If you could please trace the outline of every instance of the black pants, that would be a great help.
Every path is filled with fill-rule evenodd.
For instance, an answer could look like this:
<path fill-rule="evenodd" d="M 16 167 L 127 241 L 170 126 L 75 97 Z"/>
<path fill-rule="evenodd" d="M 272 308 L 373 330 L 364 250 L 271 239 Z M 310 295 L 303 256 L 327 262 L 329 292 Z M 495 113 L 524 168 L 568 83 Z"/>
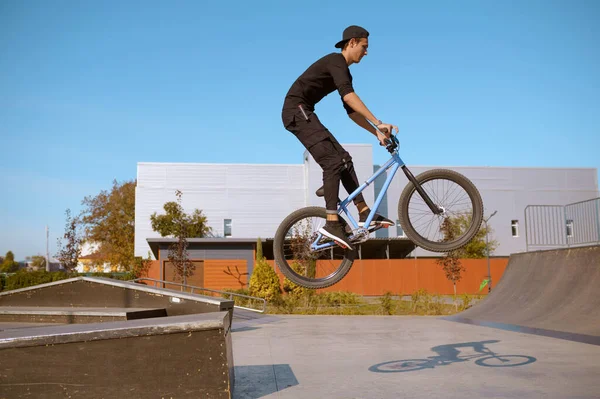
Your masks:
<path fill-rule="evenodd" d="M 354 169 L 351 156 L 344 149 L 335 138 L 321 123 L 316 114 L 305 109 L 306 118 L 298 108 L 283 109 L 282 118 L 285 128 L 296 136 L 323 170 L 323 181 L 325 202 L 328 213 L 337 213 L 340 180 L 349 194 L 359 187 L 357 175 Z M 354 200 L 355 205 L 364 202 L 364 198 L 361 192 Z"/>

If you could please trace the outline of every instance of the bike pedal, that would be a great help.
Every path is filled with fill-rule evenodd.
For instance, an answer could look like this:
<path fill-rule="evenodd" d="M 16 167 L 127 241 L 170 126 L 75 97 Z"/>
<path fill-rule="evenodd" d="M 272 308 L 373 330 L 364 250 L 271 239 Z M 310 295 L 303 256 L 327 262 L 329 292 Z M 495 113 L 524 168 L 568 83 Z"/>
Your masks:
<path fill-rule="evenodd" d="M 340 242 L 334 240 L 335 245 L 336 244 L 343 249 L 349 249 L 351 248 L 347 246 Z"/>

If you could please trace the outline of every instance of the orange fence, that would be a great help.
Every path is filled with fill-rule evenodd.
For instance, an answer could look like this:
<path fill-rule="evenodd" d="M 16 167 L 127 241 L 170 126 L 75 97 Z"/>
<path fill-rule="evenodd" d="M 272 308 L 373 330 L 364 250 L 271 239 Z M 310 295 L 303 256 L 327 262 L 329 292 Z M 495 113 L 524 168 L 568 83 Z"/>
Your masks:
<path fill-rule="evenodd" d="M 431 293 L 445 295 L 453 294 L 453 285 L 446 278 L 441 266 L 437 264 L 435 259 L 429 258 L 410 259 L 374 260 L 356 260 L 346 277 L 336 284 L 322 291 L 347 291 L 367 296 L 383 295 L 388 291 L 396 295 L 400 294 L 409 295 L 420 289 L 424 289 Z M 465 269 L 462 274 L 462 278 L 457 284 L 457 294 L 487 294 L 487 287 L 480 292 L 479 288 L 482 282 L 488 276 L 486 259 L 462 259 L 461 262 Z M 497 284 L 501 277 L 508 263 L 508 258 L 493 258 L 489 260 L 493 284 Z M 283 276 L 277 267 L 276 271 L 282 281 Z M 272 266 L 274 261 L 269 261 Z"/>
<path fill-rule="evenodd" d="M 200 260 L 192 259 L 196 267 L 194 275 L 188 279 L 188 284 L 206 288 L 218 290 L 229 289 L 238 289 L 248 286 L 249 277 L 247 271 L 247 260 L 220 260 L 212 259 Z M 163 280 L 176 282 L 172 269 L 168 262 L 152 261 L 147 273 L 143 276 L 161 281 L 161 267 L 165 269 L 162 272 Z"/>
<path fill-rule="evenodd" d="M 441 266 L 432 258 L 376 260 L 356 260 L 347 276 L 341 282 L 323 291 L 347 291 L 367 296 L 383 295 L 388 291 L 396 295 L 400 294 L 409 295 L 420 289 L 424 289 L 431 293 L 445 295 L 453 294 L 453 285 L 446 278 Z M 214 289 L 240 289 L 243 283 L 249 281 L 245 260 L 214 260 L 206 259 L 204 263 L 204 278 L 203 287 Z M 460 261 L 465 268 L 461 279 L 457 284 L 457 294 L 487 294 L 487 287 L 480 292 L 479 288 L 481 283 L 488 276 L 486 259 L 464 259 Z M 508 258 L 491 258 L 490 263 L 493 284 L 497 285 L 508 263 Z M 153 261 L 147 274 L 149 278 L 160 279 L 160 261 Z M 282 283 L 284 278 L 279 269 L 275 269 Z M 274 265 L 274 261 L 269 259 L 268 264 Z"/>

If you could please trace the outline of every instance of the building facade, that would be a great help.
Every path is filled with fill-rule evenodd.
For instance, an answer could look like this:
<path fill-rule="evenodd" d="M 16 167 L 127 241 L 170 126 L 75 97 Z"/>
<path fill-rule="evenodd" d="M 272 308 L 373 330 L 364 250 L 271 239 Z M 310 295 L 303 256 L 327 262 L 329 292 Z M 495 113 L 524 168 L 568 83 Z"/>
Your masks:
<path fill-rule="evenodd" d="M 150 216 L 155 212 L 161 215 L 164 203 L 175 200 L 176 189 L 182 192 L 182 204 L 187 213 L 199 208 L 206 217 L 215 237 L 250 240 L 273 238 L 280 222 L 291 212 L 305 206 L 324 206 L 324 200 L 314 194 L 322 183 L 322 171 L 306 151 L 302 164 L 290 165 L 172 163 L 138 163 L 137 173 L 135 229 L 135 255 L 146 257 L 151 251 L 148 239 L 161 238 L 151 227 Z M 494 255 L 505 256 L 526 250 L 524 218 L 525 206 L 538 204 L 561 205 L 599 197 L 597 169 L 590 168 L 523 168 L 501 167 L 446 167 L 460 173 L 472 180 L 482 195 L 486 217 L 497 211 L 489 223 L 493 231 L 491 237 L 500 243 Z M 371 144 L 343 145 L 350 152 L 360 181 L 366 180 L 379 166 L 373 164 Z M 408 181 L 400 170 L 393 181 L 378 211 L 393 220 L 398 221 L 398 201 L 402 191 Z M 372 206 L 386 177 L 382 176 L 364 191 L 366 202 Z M 393 228 L 377 231 L 376 238 L 403 237 L 400 225 Z M 409 166 L 415 176 L 434 167 Z M 417 248 L 412 255 L 417 256 L 433 255 Z M 340 196 L 347 194 L 341 187 Z M 351 209 L 355 217 L 357 210 Z"/>

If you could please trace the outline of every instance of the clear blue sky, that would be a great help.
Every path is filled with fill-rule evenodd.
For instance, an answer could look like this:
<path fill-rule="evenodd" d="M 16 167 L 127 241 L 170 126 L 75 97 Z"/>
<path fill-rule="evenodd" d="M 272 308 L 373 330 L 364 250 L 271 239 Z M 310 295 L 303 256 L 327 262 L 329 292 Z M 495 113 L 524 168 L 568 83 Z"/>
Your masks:
<path fill-rule="evenodd" d="M 56 252 L 56 239 L 64 230 L 64 210 L 80 211 L 82 198 L 110 188 L 113 179 L 120 181 L 135 179 L 137 162 L 277 163 L 301 164 L 303 146 L 281 126 L 280 112 L 284 95 L 295 78 L 316 59 L 332 51 L 346 25 L 359 24 L 371 31 L 369 53 L 360 64 L 351 66 L 356 92 L 379 119 L 399 125 L 403 159 L 410 165 L 577 167 L 600 167 L 600 2 L 595 0 L 457 1 L 252 1 L 126 1 L 4 0 L 0 2 L 0 254 L 12 249 L 18 259 L 45 252 L 45 224 L 50 226 L 51 255 Z M 387 158 L 369 134 L 355 126 L 346 116 L 336 92 L 317 105 L 318 115 L 342 143 L 373 143 L 376 163 Z"/>

